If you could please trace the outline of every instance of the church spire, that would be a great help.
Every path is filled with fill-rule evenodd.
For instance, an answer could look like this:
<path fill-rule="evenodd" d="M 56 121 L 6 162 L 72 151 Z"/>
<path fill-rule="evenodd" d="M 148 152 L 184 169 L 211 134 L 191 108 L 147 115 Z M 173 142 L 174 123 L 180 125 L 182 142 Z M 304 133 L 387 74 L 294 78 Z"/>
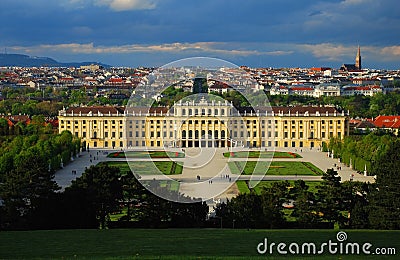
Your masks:
<path fill-rule="evenodd" d="M 358 50 L 355 61 L 355 67 L 359 70 L 363 69 L 362 68 L 361 59 L 361 55 L 360 46 L 358 46 Z"/>

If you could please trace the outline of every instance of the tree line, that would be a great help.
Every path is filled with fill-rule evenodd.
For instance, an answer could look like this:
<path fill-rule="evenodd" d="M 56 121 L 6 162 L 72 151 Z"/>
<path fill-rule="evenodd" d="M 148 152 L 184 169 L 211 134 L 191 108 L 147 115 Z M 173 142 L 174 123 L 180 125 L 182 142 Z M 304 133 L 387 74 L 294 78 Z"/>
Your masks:
<path fill-rule="evenodd" d="M 359 136 L 354 140 L 344 140 L 341 144 L 332 142 L 332 145 L 342 145 L 342 149 L 355 146 L 362 158 L 371 160 L 370 174 L 377 176 L 375 183 L 343 182 L 333 169 L 328 170 L 316 190 L 311 190 L 304 181 L 299 180 L 292 184 L 286 181 L 274 183 L 258 194 L 254 190 L 247 194 L 241 194 L 225 203 L 216 206 L 216 218 L 207 221 L 208 206 L 199 200 L 187 198 L 177 192 L 167 189 L 155 180 L 143 184 L 158 189 L 158 193 L 168 193 L 169 197 L 175 196 L 179 200 L 193 203 L 178 203 L 165 200 L 148 191 L 130 171 L 120 173 L 120 169 L 101 164 L 89 168 L 67 188 L 61 192 L 53 179 L 55 169 L 60 166 L 61 157 L 65 164 L 80 147 L 80 141 L 66 131 L 60 134 L 36 134 L 12 136 L 0 142 L 0 229 L 46 229 L 79 228 L 136 227 L 198 227 L 273 228 L 331 228 L 335 225 L 346 228 L 400 229 L 400 217 L 400 140 L 389 136 Z M 118 220 L 112 220 L 111 216 L 119 214 Z"/>
<path fill-rule="evenodd" d="M 63 106 L 74 106 L 84 104 L 89 106 L 94 105 L 117 105 L 121 106 L 127 104 L 128 99 L 112 99 L 103 95 L 95 96 L 98 90 L 96 88 L 89 90 L 83 87 L 79 89 L 57 88 L 47 87 L 41 90 L 26 88 L 17 89 L 6 87 L 1 90 L 1 96 L 3 100 L 0 100 L 0 113 L 5 115 L 9 114 L 16 115 L 23 114 L 31 116 L 36 115 L 43 115 L 47 117 L 56 117 Z M 115 93 L 125 94 L 129 97 L 131 93 L 130 90 L 120 90 L 116 91 L 109 91 L 108 94 Z"/>
<path fill-rule="evenodd" d="M 20 89 L 4 88 L 2 92 L 5 99 L 0 101 L 0 114 L 6 114 L 10 113 L 14 115 L 22 114 L 33 115 L 44 115 L 48 117 L 53 117 L 58 115 L 58 111 L 64 106 L 85 104 L 90 105 L 126 105 L 129 100 L 123 99 L 119 100 L 115 100 L 103 97 L 95 97 L 96 88 L 89 92 L 85 88 L 69 90 L 67 89 L 55 89 L 48 87 L 43 90 L 37 90 L 24 88 Z M 260 91 L 260 94 L 266 95 L 271 106 L 308 105 L 333 105 L 350 112 L 350 117 L 371 118 L 380 115 L 400 115 L 400 92 L 378 93 L 373 96 L 353 95 L 355 96 L 324 96 L 319 98 L 293 95 L 270 95 L 266 92 Z M 219 96 L 232 103 L 237 107 L 250 106 L 251 104 L 261 105 L 266 105 L 263 97 L 260 104 L 257 95 L 250 95 L 245 97 L 235 90 L 231 90 L 223 93 L 213 92 L 211 94 Z M 153 106 L 166 106 L 170 107 L 176 102 L 193 93 L 182 90 L 182 89 L 171 86 L 163 91 L 161 99 L 153 103 Z M 33 98 L 47 97 L 50 101 L 33 100 Z M 62 101 L 56 99 L 62 97 Z M 131 93 L 126 92 L 127 96 Z"/>
<path fill-rule="evenodd" d="M 398 137 L 388 134 L 384 134 L 371 132 L 367 135 L 354 135 L 346 136 L 342 139 L 338 138 L 331 138 L 328 147 L 329 151 L 333 153 L 335 158 L 340 158 L 341 162 L 342 162 L 349 166 L 351 164 L 353 169 L 357 170 L 358 172 L 363 173 L 366 168 L 368 172 L 372 167 L 374 163 L 386 153 L 392 143 L 396 141 Z"/>
<path fill-rule="evenodd" d="M 100 164 L 89 168 L 67 188 L 62 192 L 56 192 L 56 186 L 42 192 L 34 200 L 30 198 L 29 206 L 22 212 L 10 194 L 3 192 L 4 206 L 0 208 L 0 229 L 12 230 L 21 229 L 51 229 L 88 228 L 143 227 L 157 228 L 162 227 L 202 227 L 206 219 L 208 211 L 208 206 L 200 200 L 194 200 L 177 193 L 173 195 L 189 203 L 172 202 L 161 198 L 148 191 L 136 178 L 131 172 L 121 173 L 119 168 L 109 166 L 105 164 Z M 111 221 L 111 214 L 121 214 L 119 221 Z M 167 189 L 162 192 L 172 192 Z M 158 189 L 164 189 L 160 185 Z M 154 183 L 150 185 L 158 185 Z"/>
<path fill-rule="evenodd" d="M 253 190 L 249 193 L 241 194 L 227 202 L 219 205 L 216 209 L 216 215 L 224 227 L 253 228 L 286 228 L 290 227 L 301 228 L 331 228 L 336 225 L 341 228 L 400 229 L 400 152 L 400 140 L 397 139 L 387 143 L 385 149 L 375 154 L 371 166 L 371 174 L 377 176 L 375 183 L 365 183 L 350 181 L 341 182 L 341 178 L 334 169 L 330 169 L 323 175 L 321 183 L 315 191 L 311 191 L 304 181 L 300 180 L 291 185 L 287 181 L 277 182 L 266 188 L 259 195 Z M 369 142 L 371 137 L 365 137 L 364 143 Z"/>
<path fill-rule="evenodd" d="M 38 131 L 32 134 L 28 131 L 23 131 L 18 135 L 9 135 L 0 137 L 0 206 L 0 221 L 8 227 L 9 223 L 14 223 L 10 226 L 18 226 L 27 224 L 27 218 L 43 199 L 47 199 L 52 194 L 59 189 L 59 188 L 53 179 L 55 171 L 71 160 L 71 156 L 76 156 L 80 148 L 80 139 L 73 137 L 71 133 L 66 131 L 60 134 L 46 133 L 45 127 L 36 125 L 33 129 Z"/>
<path fill-rule="evenodd" d="M 184 227 L 201 226 L 206 218 L 208 211 L 208 206 L 200 201 L 196 201 L 164 188 L 155 181 L 151 181 L 146 185 L 152 185 L 162 192 L 166 192 L 180 200 L 195 203 L 176 203 L 164 200 L 151 193 L 139 183 L 131 172 L 120 172 L 119 168 L 110 167 L 104 164 L 90 167 L 66 189 L 61 192 L 60 188 L 54 180 L 55 172 L 70 161 L 72 157 L 78 156 L 81 148 L 81 140 L 73 135 L 68 131 L 64 131 L 60 134 L 55 134 L 43 124 L 44 116 L 34 116 L 29 126 L 19 122 L 16 128 L 9 127 L 6 120 L 0 121 L 0 230 L 75 228 L 105 228 L 112 225 L 110 218 L 111 214 L 118 214 L 122 215 L 116 226 L 131 226 L 133 222 L 142 227 L 159 227 L 163 226 Z"/>
<path fill-rule="evenodd" d="M 268 98 L 272 106 L 302 105 L 334 105 L 350 112 L 350 117 L 371 118 L 381 115 L 400 115 L 400 92 L 390 92 L 385 94 L 381 93 L 378 93 L 372 96 L 355 95 L 353 96 L 324 96 L 319 98 L 302 96 L 292 95 L 268 95 Z"/>

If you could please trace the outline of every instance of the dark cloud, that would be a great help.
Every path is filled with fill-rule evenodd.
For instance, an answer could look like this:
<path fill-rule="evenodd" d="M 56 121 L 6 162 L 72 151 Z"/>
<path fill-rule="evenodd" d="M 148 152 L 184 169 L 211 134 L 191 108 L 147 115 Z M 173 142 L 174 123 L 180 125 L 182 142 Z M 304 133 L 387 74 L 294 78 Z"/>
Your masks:
<path fill-rule="evenodd" d="M 310 63 L 327 62 L 323 57 L 304 54 L 297 50 L 277 48 L 263 49 L 261 42 L 277 45 L 292 44 L 318 44 L 325 43 L 350 46 L 359 44 L 381 47 L 399 45 L 397 33 L 400 28 L 400 10 L 397 6 L 397 0 L 344 0 L 317 1 L 311 0 L 298 1 L 286 0 L 273 0 L 267 1 L 251 0 L 243 1 L 233 0 L 217 1 L 213 0 L 193 1 L 170 0 L 142 2 L 138 0 L 61 0 L 57 1 L 37 0 L 2 0 L 0 11 L 0 47 L 23 46 L 32 46 L 75 43 L 80 44 L 92 43 L 96 46 L 119 46 L 135 44 L 146 44 L 151 45 L 177 43 L 213 42 L 230 43 L 237 50 L 245 50 L 266 53 L 277 51 L 294 51 L 291 55 L 273 57 L 261 54 L 236 57 L 240 62 L 259 63 L 268 61 L 290 65 Z M 100 54 L 109 62 L 115 64 L 126 64 L 127 60 L 146 61 L 145 57 L 154 57 L 166 60 L 188 54 L 165 53 L 151 56 L 151 54 L 135 52 L 129 56 Z M 51 52 L 63 58 L 74 57 L 78 54 L 63 52 Z M 204 51 L 203 54 L 217 55 Z M 94 57 L 95 54 L 84 54 Z"/>

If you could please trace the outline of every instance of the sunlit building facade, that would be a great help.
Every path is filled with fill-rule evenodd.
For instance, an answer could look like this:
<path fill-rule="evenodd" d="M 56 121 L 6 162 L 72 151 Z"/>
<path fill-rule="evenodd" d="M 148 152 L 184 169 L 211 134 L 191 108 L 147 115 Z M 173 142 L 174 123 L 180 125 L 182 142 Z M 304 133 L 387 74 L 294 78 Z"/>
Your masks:
<path fill-rule="evenodd" d="M 97 148 L 119 149 L 175 147 L 279 147 L 320 147 L 323 142 L 328 142 L 331 137 L 343 137 L 348 134 L 348 115 L 343 111 L 339 111 L 334 107 L 306 106 L 284 107 L 261 107 L 236 109 L 231 103 L 218 101 L 200 101 L 177 102 L 172 108 L 160 107 L 153 108 L 137 107 L 131 107 L 127 109 L 123 107 L 100 106 L 92 107 L 76 107 L 60 110 L 59 115 L 59 132 L 67 130 L 76 136 L 82 138 L 82 142 L 86 147 Z"/>

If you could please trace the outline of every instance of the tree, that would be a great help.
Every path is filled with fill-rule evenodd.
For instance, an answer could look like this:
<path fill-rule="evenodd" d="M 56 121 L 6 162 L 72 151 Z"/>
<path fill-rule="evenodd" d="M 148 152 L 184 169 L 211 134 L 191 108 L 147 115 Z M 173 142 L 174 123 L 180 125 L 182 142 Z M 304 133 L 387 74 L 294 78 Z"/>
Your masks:
<path fill-rule="evenodd" d="M 258 195 L 253 192 L 246 194 L 240 194 L 236 197 L 230 201 L 230 206 L 232 214 L 233 219 L 231 221 L 235 221 L 239 227 L 253 228 L 259 226 L 264 220 L 263 208 L 262 197 Z"/>
<path fill-rule="evenodd" d="M 370 189 L 372 185 L 368 183 L 360 182 L 347 181 L 342 184 L 343 188 L 346 192 L 350 196 L 348 205 L 349 205 L 348 211 L 349 217 L 349 224 L 348 222 L 350 228 L 355 228 L 359 229 L 364 228 L 370 228 L 368 216 L 369 214 L 369 208 L 368 196 Z"/>
<path fill-rule="evenodd" d="M 9 131 L 9 127 L 8 122 L 5 118 L 0 118 L 0 136 L 8 135 Z"/>
<path fill-rule="evenodd" d="M 31 217 L 41 201 L 45 200 L 59 188 L 53 179 L 54 175 L 48 172 L 46 160 L 40 156 L 39 150 L 35 147 L 32 147 L 27 150 L 22 152 L 15 157 L 14 167 L 4 175 L 4 181 L 0 187 L 0 196 L 4 201 L 4 213 L 3 226 L 15 228 L 27 228 L 29 222 L 34 221 Z"/>
<path fill-rule="evenodd" d="M 263 210 L 264 218 L 266 222 L 270 228 L 276 228 L 281 226 L 284 222 L 283 211 L 282 213 L 283 207 L 283 203 L 288 202 L 288 198 L 289 196 L 288 192 L 289 184 L 286 180 L 282 182 L 274 182 L 271 187 L 266 188 L 261 194 L 262 198 L 262 206 Z"/>
<path fill-rule="evenodd" d="M 328 169 L 326 173 L 322 177 L 323 180 L 320 185 L 316 194 L 316 198 L 317 204 L 316 203 L 317 214 L 321 214 L 321 218 L 326 221 L 333 223 L 338 223 L 342 225 L 347 222 L 347 217 L 343 216 L 343 211 L 348 208 L 347 204 L 346 204 L 349 198 L 348 194 L 344 193 L 340 182 L 342 178 L 332 169 Z"/>
<path fill-rule="evenodd" d="M 17 115 L 22 113 L 23 109 L 23 104 L 22 104 L 18 102 L 17 102 L 12 105 L 12 109 L 11 113 L 14 115 Z"/>
<path fill-rule="evenodd" d="M 106 228 L 108 219 L 110 213 L 119 209 L 119 202 L 122 201 L 123 197 L 121 177 L 119 168 L 109 166 L 105 164 L 95 166 L 92 166 L 84 172 L 82 176 L 73 181 L 71 186 L 66 189 L 66 193 L 77 194 L 81 194 L 85 197 L 88 204 L 87 207 L 86 213 L 95 213 L 99 224 L 100 228 Z M 79 204 L 79 201 L 75 202 Z M 85 212 L 81 213 L 85 215 Z"/>
<path fill-rule="evenodd" d="M 311 224 L 318 223 L 319 219 L 316 212 L 315 207 L 316 200 L 314 195 L 312 192 L 308 191 L 308 187 L 303 180 L 298 180 L 294 182 L 294 187 L 290 189 L 290 198 L 293 200 L 294 208 L 291 214 L 291 216 L 295 217 L 296 219 L 302 227 L 308 227 L 313 225 Z"/>
<path fill-rule="evenodd" d="M 389 144 L 387 151 L 378 158 L 372 167 L 371 174 L 377 176 L 376 183 L 376 187 L 369 196 L 371 203 L 369 218 L 372 227 L 378 229 L 400 229 L 400 181 L 399 177 L 400 173 L 400 140 L 397 140 Z"/>

